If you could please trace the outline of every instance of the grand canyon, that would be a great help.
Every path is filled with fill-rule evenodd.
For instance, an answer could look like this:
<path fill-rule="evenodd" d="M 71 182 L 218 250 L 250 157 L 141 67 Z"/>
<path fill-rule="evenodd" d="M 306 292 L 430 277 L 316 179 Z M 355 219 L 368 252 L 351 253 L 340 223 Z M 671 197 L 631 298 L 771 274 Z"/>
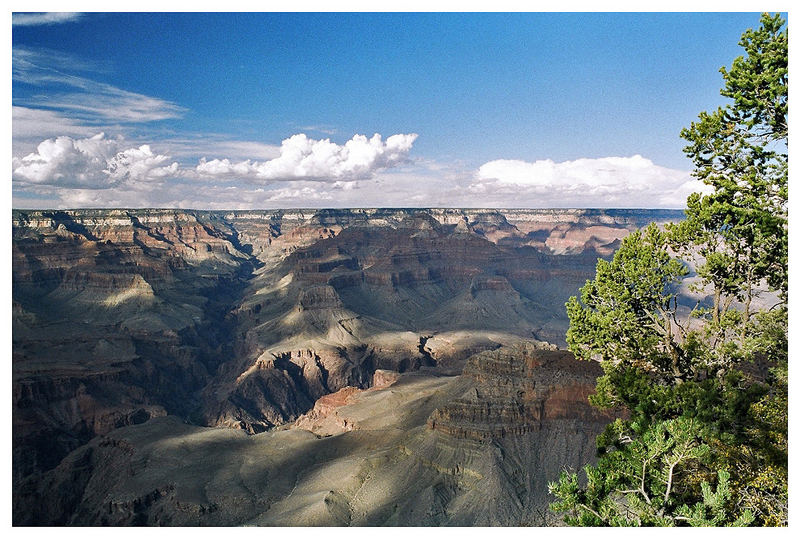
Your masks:
<path fill-rule="evenodd" d="M 367 209 L 230 211 L 86 209 L 12 211 L 13 337 L 13 520 L 15 525 L 555 525 L 546 485 L 565 467 L 578 468 L 595 458 L 595 437 L 614 416 L 590 407 L 587 400 L 601 371 L 596 364 L 576 361 L 564 348 L 568 322 L 563 303 L 594 275 L 597 258 L 609 258 L 629 231 L 648 223 L 681 220 L 682 210 Z"/>

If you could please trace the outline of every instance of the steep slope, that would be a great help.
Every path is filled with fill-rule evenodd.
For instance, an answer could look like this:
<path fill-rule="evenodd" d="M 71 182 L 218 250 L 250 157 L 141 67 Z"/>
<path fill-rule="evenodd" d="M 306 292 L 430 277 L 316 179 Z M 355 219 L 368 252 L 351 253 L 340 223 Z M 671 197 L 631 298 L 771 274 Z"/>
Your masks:
<path fill-rule="evenodd" d="M 80 218 L 65 212 L 17 213 L 12 250 L 14 317 L 13 331 L 14 461 L 15 478 L 55 465 L 67 451 L 118 425 L 144 421 L 148 418 L 168 412 L 186 416 L 196 404 L 195 391 L 204 384 L 217 367 L 225 335 L 218 323 L 227 308 L 225 294 L 239 289 L 254 265 L 225 235 L 183 212 L 135 213 L 123 211 L 86 212 Z"/>
<path fill-rule="evenodd" d="M 375 369 L 409 370 L 441 364 L 458 373 L 462 360 L 472 353 L 530 339 L 562 341 L 566 326 L 561 307 L 571 291 L 584 281 L 596 262 L 597 252 L 591 249 L 576 255 L 547 254 L 530 247 L 502 247 L 471 230 L 467 219 L 453 225 L 440 223 L 431 213 L 408 211 L 356 223 L 310 245 L 296 249 L 274 267 L 263 266 L 253 277 L 241 303 L 232 314 L 241 337 L 235 357 L 225 363 L 204 393 L 204 423 L 239 427 L 254 433 L 295 418 L 323 394 L 349 386 L 366 387 Z M 331 214 L 318 216 L 326 228 L 331 226 Z"/>
<path fill-rule="evenodd" d="M 429 371 L 400 374 L 390 385 L 365 391 L 351 390 L 337 403 L 330 403 L 325 414 L 303 424 L 306 429 L 329 431 L 321 438 L 298 426 L 247 436 L 235 430 L 192 427 L 171 416 L 112 431 L 71 454 L 37 484 L 25 483 L 14 501 L 18 504 L 32 504 L 38 523 L 97 525 L 143 524 L 184 525 L 495 525 L 546 524 L 546 482 L 556 476 L 563 465 L 577 466 L 593 457 L 593 437 L 609 419 L 585 405 L 586 389 L 599 373 L 595 365 L 576 362 L 567 352 L 541 350 L 530 344 L 474 355 L 464 376 L 443 377 Z M 335 413 L 339 422 L 329 421 Z"/>

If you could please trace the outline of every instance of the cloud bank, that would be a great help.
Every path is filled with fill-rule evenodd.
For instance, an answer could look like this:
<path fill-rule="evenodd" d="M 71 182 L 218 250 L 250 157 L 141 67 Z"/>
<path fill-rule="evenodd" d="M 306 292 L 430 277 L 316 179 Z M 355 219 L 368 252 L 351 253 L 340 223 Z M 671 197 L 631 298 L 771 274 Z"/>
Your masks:
<path fill-rule="evenodd" d="M 662 167 L 639 155 L 557 162 L 551 161 L 492 160 L 476 168 L 457 162 L 448 163 L 408 158 L 418 135 L 399 134 L 388 137 L 356 135 L 342 144 L 298 134 L 285 139 L 280 146 L 244 141 L 207 140 L 194 150 L 228 157 L 198 158 L 191 152 L 192 138 L 148 144 L 134 143 L 120 136 L 112 138 L 102 134 L 89 137 L 56 136 L 37 143 L 34 151 L 12 160 L 14 207 L 175 207 L 209 209 L 247 209 L 303 207 L 472 207 L 527 208 L 601 207 L 606 208 L 683 208 L 689 192 L 705 190 L 688 172 Z"/>
<path fill-rule="evenodd" d="M 379 133 L 368 139 L 362 135 L 356 135 L 342 146 L 327 140 L 314 140 L 301 133 L 283 141 L 276 157 L 261 162 L 249 160 L 234 162 L 227 158 L 209 160 L 203 157 L 195 167 L 181 166 L 168 155 L 154 153 L 149 144 L 132 147 L 122 137 L 110 138 L 101 133 L 92 137 L 77 139 L 67 136 L 61 136 L 45 140 L 38 144 L 36 151 L 12 160 L 12 179 L 23 184 L 49 185 L 65 188 L 104 189 L 126 184 L 148 182 L 171 178 L 206 180 L 241 180 L 265 183 L 304 180 L 320 182 L 350 182 L 372 178 L 378 171 L 390 168 L 406 161 L 417 134 L 393 134 L 384 141 Z M 263 147 L 251 144 L 252 148 L 264 152 Z"/>
<path fill-rule="evenodd" d="M 517 160 L 496 160 L 488 162 L 479 167 L 474 180 L 467 189 L 476 196 L 489 195 L 503 195 L 534 203 L 541 207 L 683 207 L 688 194 L 695 191 L 702 191 L 705 186 L 686 172 L 659 166 L 638 154 L 631 157 L 611 157 L 592 159 L 580 159 L 558 163 L 548 160 L 529 162 Z"/>

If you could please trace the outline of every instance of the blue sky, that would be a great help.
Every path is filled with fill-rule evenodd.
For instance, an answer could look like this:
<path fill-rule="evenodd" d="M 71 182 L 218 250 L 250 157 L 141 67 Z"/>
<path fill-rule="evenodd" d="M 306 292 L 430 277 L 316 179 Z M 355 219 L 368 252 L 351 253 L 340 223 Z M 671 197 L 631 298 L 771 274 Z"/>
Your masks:
<path fill-rule="evenodd" d="M 749 13 L 320 14 L 96 13 L 72 16 L 14 15 L 13 34 L 13 206 L 23 207 L 164 206 L 210 208 L 396 206 L 593 207 L 680 207 L 694 185 L 678 133 L 703 111 L 722 105 L 720 68 L 742 53 L 737 44 L 743 30 L 758 25 L 759 14 Z"/>

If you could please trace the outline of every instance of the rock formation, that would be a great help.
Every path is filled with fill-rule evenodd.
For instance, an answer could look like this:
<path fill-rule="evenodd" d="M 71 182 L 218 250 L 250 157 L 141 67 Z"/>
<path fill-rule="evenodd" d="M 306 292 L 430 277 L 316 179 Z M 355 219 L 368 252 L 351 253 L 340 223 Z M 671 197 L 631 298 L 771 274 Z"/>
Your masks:
<path fill-rule="evenodd" d="M 13 464 L 15 523 L 140 523 L 141 507 L 170 507 L 173 517 L 147 512 L 147 523 L 243 523 L 232 514 L 229 520 L 194 520 L 186 515 L 213 514 L 215 502 L 187 496 L 167 479 L 133 498 L 119 497 L 119 518 L 101 514 L 89 487 L 120 466 L 132 466 L 130 449 L 161 452 L 179 432 L 244 447 L 257 438 L 304 444 L 317 438 L 288 425 L 304 415 L 308 427 L 326 420 L 325 433 L 333 433 L 344 418 L 338 411 L 390 392 L 407 378 L 429 389 L 443 405 L 432 408 L 412 397 L 398 404 L 427 435 L 454 445 L 495 443 L 495 419 L 527 417 L 509 437 L 533 436 L 535 425 L 558 417 L 557 410 L 585 393 L 592 383 L 552 387 L 546 395 L 515 386 L 513 400 L 481 390 L 479 352 L 523 342 L 563 343 L 566 321 L 562 303 L 593 274 L 597 256 L 608 256 L 628 231 L 647 222 L 677 219 L 675 212 L 575 210 L 287 210 L 236 212 L 135 210 L 14 211 L 12 253 L 13 301 Z M 351 514 L 348 523 L 409 523 L 394 512 L 395 517 L 361 519 Z M 256 509 L 247 514 L 260 523 L 289 523 L 289 516 L 260 521 Z M 365 423 L 353 415 L 346 423 L 354 434 Z M 471 384 L 478 394 L 447 393 Z M 143 433 L 133 443 L 114 432 Z M 312 443 L 307 451 L 345 443 Z M 457 522 L 439 517 L 428 520 L 419 523 Z M 399 375 L 395 386 L 377 389 Z M 338 493 L 328 505 L 339 508 Z M 203 427 L 233 427 L 206 432 Z"/>
<path fill-rule="evenodd" d="M 365 390 L 349 387 L 319 398 L 313 410 L 292 425 L 250 436 L 239 430 L 196 427 L 169 416 L 112 431 L 71 452 L 55 469 L 21 483 L 14 499 L 19 524 L 122 525 L 503 525 L 548 524 L 546 483 L 564 466 L 576 467 L 593 458 L 593 438 L 610 418 L 586 406 L 586 391 L 597 374 L 596 366 L 575 361 L 569 354 L 529 344 L 473 355 L 463 376 L 439 376 L 435 370 L 399 373 L 391 384 Z"/>

